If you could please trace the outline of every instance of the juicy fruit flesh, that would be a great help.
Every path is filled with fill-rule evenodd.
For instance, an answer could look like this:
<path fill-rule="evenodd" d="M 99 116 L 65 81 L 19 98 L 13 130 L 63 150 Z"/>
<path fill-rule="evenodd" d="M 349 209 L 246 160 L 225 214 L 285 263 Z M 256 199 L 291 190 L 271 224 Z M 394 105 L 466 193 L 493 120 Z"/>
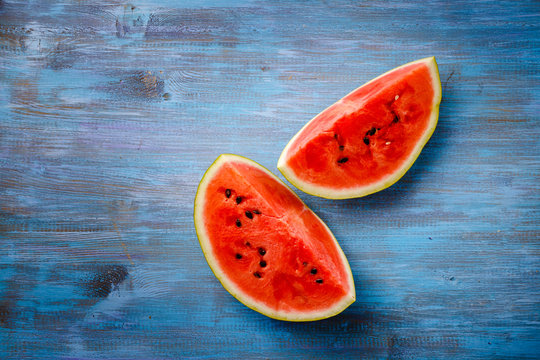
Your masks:
<path fill-rule="evenodd" d="M 246 295 L 274 311 L 292 312 L 297 311 L 306 312 L 329 308 L 341 301 L 351 290 L 348 282 L 349 276 L 341 264 L 341 258 L 332 236 L 322 222 L 295 196 L 291 196 L 290 190 L 262 171 L 241 162 L 231 162 L 222 166 L 215 175 L 216 181 L 210 182 L 206 191 L 203 213 L 207 214 L 204 225 L 210 237 L 210 245 L 219 267 L 229 280 Z"/>
<path fill-rule="evenodd" d="M 421 62 L 405 66 L 385 76 L 383 81 L 374 81 L 356 90 L 320 114 L 302 130 L 302 136 L 295 139 L 290 146 L 296 152 L 287 154 L 286 165 L 293 170 L 296 177 L 302 181 L 324 187 L 338 189 L 345 189 L 374 184 L 383 180 L 403 167 L 413 153 L 419 141 L 429 129 L 434 96 L 433 83 L 428 65 Z"/>

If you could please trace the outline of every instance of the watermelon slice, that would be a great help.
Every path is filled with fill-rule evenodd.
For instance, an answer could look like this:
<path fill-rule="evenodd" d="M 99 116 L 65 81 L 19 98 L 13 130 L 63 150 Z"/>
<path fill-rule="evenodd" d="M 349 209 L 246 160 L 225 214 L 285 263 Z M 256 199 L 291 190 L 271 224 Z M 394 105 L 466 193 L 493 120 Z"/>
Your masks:
<path fill-rule="evenodd" d="M 269 171 L 251 160 L 235 155 L 225 154 L 218 157 L 202 178 L 195 199 L 194 219 L 196 230 L 202 250 L 210 267 L 227 291 L 245 305 L 271 318 L 293 321 L 307 321 L 328 318 L 341 312 L 355 300 L 355 290 L 352 274 L 346 258 L 328 227 L 288 187 Z"/>
<path fill-rule="evenodd" d="M 439 107 L 441 99 L 441 85 L 437 66 L 434 56 L 403 65 L 382 75 L 353 91 L 323 111 L 310 121 L 295 135 L 282 152 L 278 162 L 278 168 L 291 183 L 306 193 L 326 198 L 337 199 L 360 197 L 385 189 L 400 179 L 412 165 L 431 136 L 437 124 Z"/>

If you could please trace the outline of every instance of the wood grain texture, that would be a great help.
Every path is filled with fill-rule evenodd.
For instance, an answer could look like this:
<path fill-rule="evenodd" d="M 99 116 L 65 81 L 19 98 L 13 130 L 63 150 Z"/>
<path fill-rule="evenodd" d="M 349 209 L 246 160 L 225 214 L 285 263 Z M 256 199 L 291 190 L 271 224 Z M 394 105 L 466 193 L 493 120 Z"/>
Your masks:
<path fill-rule="evenodd" d="M 539 111 L 540 7 L 536 1 L 371 1 L 301 2 L 289 1 L 141 2 L 5 1 L 0 1 L 0 355 L 7 359 L 61 358 L 68 359 L 160 359 L 193 358 L 232 359 L 439 358 L 444 359 L 537 358 L 540 351 Z M 249 157 L 277 173 L 276 162 L 284 145 L 310 118 L 357 86 L 402 63 L 435 54 L 444 86 L 439 125 L 423 153 L 404 178 L 387 190 L 361 199 L 334 201 L 298 194 L 332 229 L 352 265 L 358 300 L 340 316 L 313 323 L 288 323 L 268 319 L 244 307 L 225 291 L 211 273 L 198 244 L 192 218 L 194 195 L 204 171 L 220 153 L 235 153 Z"/>

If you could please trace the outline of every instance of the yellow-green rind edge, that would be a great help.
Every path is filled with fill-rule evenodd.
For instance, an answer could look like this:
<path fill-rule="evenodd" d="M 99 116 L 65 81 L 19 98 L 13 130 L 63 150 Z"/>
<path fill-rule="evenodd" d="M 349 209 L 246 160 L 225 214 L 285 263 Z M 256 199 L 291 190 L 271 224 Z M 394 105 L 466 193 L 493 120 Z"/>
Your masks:
<path fill-rule="evenodd" d="M 351 269 L 347 259 L 337 240 L 324 221 L 323 221 L 313 212 L 317 218 L 325 227 L 334 240 L 349 278 L 350 291 L 342 300 L 329 310 L 321 313 L 313 312 L 304 314 L 304 316 L 298 316 L 298 312 L 290 313 L 275 311 L 257 303 L 254 299 L 250 299 L 247 295 L 243 296 L 240 291 L 231 281 L 230 283 L 224 273 L 220 270 L 215 258 L 210 249 L 205 242 L 208 237 L 203 226 L 198 226 L 199 219 L 203 217 L 202 213 L 198 214 L 202 209 L 206 185 L 211 179 L 214 172 L 229 158 L 233 158 L 255 166 L 263 170 L 282 184 L 295 196 L 300 200 L 305 207 L 309 209 L 305 203 L 301 200 L 295 192 L 275 175 L 267 169 L 253 160 L 239 155 L 231 154 L 220 154 L 205 172 L 199 184 L 194 202 L 194 224 L 201 249 L 209 266 L 213 273 L 227 291 L 240 302 L 249 308 L 266 316 L 278 320 L 300 322 L 313 321 L 325 319 L 339 314 L 352 304 L 356 299 L 355 287 Z"/>
<path fill-rule="evenodd" d="M 357 198 L 369 195 L 385 189 L 397 182 L 412 166 L 431 137 L 438 123 L 439 109 L 440 102 L 442 98 L 442 90 L 438 68 L 434 55 L 432 56 L 404 64 L 388 71 L 364 84 L 350 93 L 400 68 L 416 63 L 425 62 L 430 70 L 434 85 L 435 92 L 430 117 L 431 126 L 426 131 L 423 138 L 417 144 L 415 149 L 401 168 L 391 176 L 381 182 L 355 189 L 337 190 L 330 189 L 320 186 L 314 186 L 299 179 L 295 176 L 293 171 L 285 164 L 285 157 L 289 150 L 291 144 L 316 117 L 312 119 L 302 127 L 288 143 L 282 152 L 279 158 L 277 168 L 290 183 L 297 188 L 308 194 L 328 199 L 342 199 Z"/>

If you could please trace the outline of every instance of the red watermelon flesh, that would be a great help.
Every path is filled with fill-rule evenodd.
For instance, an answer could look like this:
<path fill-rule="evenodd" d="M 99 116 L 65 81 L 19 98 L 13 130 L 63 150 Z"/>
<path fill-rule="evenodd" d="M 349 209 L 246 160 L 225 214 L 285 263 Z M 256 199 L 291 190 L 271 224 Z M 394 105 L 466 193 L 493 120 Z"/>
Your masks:
<path fill-rule="evenodd" d="M 383 189 L 393 184 L 409 169 L 434 131 L 437 122 L 441 91 L 439 75 L 434 57 L 420 60 L 404 65 L 384 74 L 352 92 L 322 112 L 304 126 L 287 145 L 278 161 L 278 168 L 293 185 L 310 194 L 330 198 L 347 198 L 364 196 Z"/>
<path fill-rule="evenodd" d="M 320 319 L 335 315 L 343 310 L 354 301 L 355 297 L 352 275 L 346 258 L 329 229 L 297 196 L 276 177 L 263 167 L 248 159 L 234 155 L 221 155 L 209 169 L 201 181 L 195 203 L 195 224 L 203 252 L 214 273 L 230 293 L 247 306 L 268 316 L 282 320 L 301 321 Z"/>

